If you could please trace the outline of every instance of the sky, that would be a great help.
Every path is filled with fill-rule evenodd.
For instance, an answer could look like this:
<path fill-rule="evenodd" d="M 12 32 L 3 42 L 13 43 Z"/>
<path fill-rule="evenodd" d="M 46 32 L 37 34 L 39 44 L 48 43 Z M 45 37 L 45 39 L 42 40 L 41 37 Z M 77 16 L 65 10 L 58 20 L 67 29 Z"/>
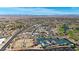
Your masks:
<path fill-rule="evenodd" d="M 0 15 L 79 15 L 79 7 L 0 7 Z"/>

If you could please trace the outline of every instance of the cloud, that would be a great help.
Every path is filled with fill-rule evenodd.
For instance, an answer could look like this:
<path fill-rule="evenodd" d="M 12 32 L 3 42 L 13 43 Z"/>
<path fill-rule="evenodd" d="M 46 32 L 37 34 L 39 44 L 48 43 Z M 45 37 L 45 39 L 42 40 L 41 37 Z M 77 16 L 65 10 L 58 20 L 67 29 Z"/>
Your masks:
<path fill-rule="evenodd" d="M 51 15 L 62 14 L 64 12 L 53 9 L 41 8 L 17 8 L 17 10 L 21 13 L 31 15 Z"/>

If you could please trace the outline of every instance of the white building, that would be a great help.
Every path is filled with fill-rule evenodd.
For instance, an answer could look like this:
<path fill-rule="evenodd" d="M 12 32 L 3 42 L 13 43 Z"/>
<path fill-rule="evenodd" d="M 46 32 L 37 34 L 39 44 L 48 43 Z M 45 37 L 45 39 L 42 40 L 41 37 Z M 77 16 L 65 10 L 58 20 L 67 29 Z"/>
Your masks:
<path fill-rule="evenodd" d="M 5 40 L 5 38 L 0 38 L 0 44 L 2 44 Z"/>

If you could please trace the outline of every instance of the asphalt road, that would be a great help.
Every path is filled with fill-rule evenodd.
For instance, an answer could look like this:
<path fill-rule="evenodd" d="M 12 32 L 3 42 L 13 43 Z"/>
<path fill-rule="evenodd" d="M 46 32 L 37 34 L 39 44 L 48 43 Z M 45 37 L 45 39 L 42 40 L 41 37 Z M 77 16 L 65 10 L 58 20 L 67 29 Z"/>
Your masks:
<path fill-rule="evenodd" d="M 9 38 L 5 44 L 3 44 L 3 45 L 0 50 L 0 51 L 4 51 L 6 48 L 12 41 L 16 36 L 24 30 L 25 29 L 19 30 L 20 29 L 16 30 L 16 32 Z"/>
<path fill-rule="evenodd" d="M 5 44 L 4 43 L 0 49 L 0 51 L 4 51 L 12 41 L 14 38 L 24 30 L 26 30 L 24 29 L 28 30 L 32 28 L 36 28 L 35 27 L 37 28 L 42 25 L 37 26 L 39 25 L 34 26 L 36 25 L 34 25 L 30 27 L 26 29 L 27 28 L 20 29 L 22 30 L 19 29 L 15 31 L 13 35 L 9 38 Z"/>

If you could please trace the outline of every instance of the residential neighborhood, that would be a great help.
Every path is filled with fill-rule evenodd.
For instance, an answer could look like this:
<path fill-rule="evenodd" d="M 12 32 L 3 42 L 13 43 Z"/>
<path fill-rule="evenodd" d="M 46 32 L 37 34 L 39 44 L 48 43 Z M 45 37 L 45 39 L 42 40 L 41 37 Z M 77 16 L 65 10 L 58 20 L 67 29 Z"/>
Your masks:
<path fill-rule="evenodd" d="M 79 18 L 77 17 L 75 18 L 74 16 L 73 18 L 68 16 L 68 17 L 63 16 L 59 17 L 55 16 L 2 16 L 2 19 L 0 15 L 0 50 L 2 51 L 6 50 L 4 51 L 29 51 L 27 50 L 34 51 L 40 51 L 38 50 L 45 51 L 78 51 L 79 49 L 79 21 L 78 23 Z"/>

